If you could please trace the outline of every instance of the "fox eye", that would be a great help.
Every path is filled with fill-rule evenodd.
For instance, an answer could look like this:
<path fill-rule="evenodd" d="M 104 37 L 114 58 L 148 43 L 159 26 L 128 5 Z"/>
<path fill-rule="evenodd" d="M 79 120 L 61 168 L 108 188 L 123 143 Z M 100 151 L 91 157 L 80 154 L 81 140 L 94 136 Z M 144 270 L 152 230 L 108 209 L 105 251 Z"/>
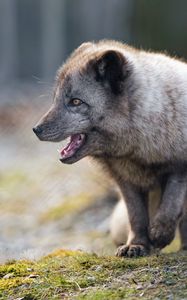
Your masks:
<path fill-rule="evenodd" d="M 78 106 L 82 104 L 84 102 L 79 99 L 75 98 L 74 98 L 70 100 L 69 104 L 72 106 Z"/>

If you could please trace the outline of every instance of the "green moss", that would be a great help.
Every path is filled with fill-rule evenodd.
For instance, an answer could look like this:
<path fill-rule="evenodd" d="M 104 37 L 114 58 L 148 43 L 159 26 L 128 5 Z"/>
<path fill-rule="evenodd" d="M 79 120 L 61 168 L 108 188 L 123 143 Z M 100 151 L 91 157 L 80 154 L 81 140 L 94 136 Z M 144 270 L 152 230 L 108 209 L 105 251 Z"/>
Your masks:
<path fill-rule="evenodd" d="M 1 279 L 4 275 L 12 273 L 13 275 L 18 276 L 26 276 L 24 275 L 28 274 L 27 267 L 28 269 L 28 264 L 33 264 L 30 262 L 25 261 L 19 262 L 13 261 L 11 264 L 11 261 L 4 265 L 0 265 L 0 277 Z"/>
<path fill-rule="evenodd" d="M 81 300 L 84 299 L 95 300 L 112 299 L 116 300 L 119 299 L 129 299 L 130 296 L 136 295 L 136 291 L 134 289 L 130 289 L 132 290 L 122 288 L 116 289 L 112 289 L 108 288 L 108 290 L 92 291 L 79 296 L 76 298 Z"/>
<path fill-rule="evenodd" d="M 172 297 L 187 298 L 187 284 L 186 280 L 187 264 L 187 258 L 184 252 L 172 254 L 164 254 L 135 259 L 122 259 L 110 256 L 98 256 L 94 254 L 88 254 L 80 251 L 58 250 L 43 258 L 38 261 L 33 262 L 29 261 L 21 261 L 13 262 L 0 266 L 0 299 L 13 299 L 17 298 L 30 299 L 97 299 L 128 299 L 132 300 L 138 297 L 143 297 L 143 299 L 153 299 L 157 298 L 164 299 L 172 295 Z M 10 278 L 2 278 L 7 274 L 11 274 Z"/>

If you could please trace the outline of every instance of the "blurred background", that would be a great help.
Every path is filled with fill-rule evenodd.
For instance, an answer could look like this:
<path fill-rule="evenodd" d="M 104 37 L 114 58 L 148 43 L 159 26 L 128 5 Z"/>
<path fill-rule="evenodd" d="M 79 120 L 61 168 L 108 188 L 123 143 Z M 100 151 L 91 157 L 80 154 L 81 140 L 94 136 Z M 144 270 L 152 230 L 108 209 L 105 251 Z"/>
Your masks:
<path fill-rule="evenodd" d="M 32 127 L 49 106 L 52 101 L 54 77 L 57 69 L 74 49 L 83 42 L 106 38 L 119 40 L 139 48 L 150 49 L 166 52 L 174 56 L 187 58 L 187 1 L 183 0 L 94 0 L 0 0 L 0 261 L 9 258 L 29 257 L 33 258 L 46 253 L 57 247 L 70 248 L 76 248 L 103 253 L 112 251 L 112 243 L 108 233 L 110 216 L 116 201 L 116 195 L 113 184 L 106 177 L 98 166 L 86 159 L 71 166 L 62 165 L 58 160 L 57 148 L 62 145 L 39 142 L 31 131 Z"/>

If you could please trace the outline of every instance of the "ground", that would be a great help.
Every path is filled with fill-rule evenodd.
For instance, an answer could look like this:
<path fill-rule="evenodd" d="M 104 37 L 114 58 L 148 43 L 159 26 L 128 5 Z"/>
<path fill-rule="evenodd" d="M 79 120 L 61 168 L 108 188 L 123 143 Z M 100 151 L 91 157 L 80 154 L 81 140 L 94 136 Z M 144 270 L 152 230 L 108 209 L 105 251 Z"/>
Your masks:
<path fill-rule="evenodd" d="M 95 254 L 89 254 L 77 251 L 71 251 L 59 250 L 37 261 L 10 261 L 0 267 L 0 299 L 7 299 L 11 300 L 19 299 L 32 300 L 37 299 L 41 300 L 48 299 L 92 299 L 96 300 L 103 299 L 127 299 L 131 300 L 139 298 L 144 299 L 187 299 L 187 257 L 185 252 L 169 254 L 161 254 L 143 258 L 129 259 L 123 259 L 111 256 L 98 256 Z"/>

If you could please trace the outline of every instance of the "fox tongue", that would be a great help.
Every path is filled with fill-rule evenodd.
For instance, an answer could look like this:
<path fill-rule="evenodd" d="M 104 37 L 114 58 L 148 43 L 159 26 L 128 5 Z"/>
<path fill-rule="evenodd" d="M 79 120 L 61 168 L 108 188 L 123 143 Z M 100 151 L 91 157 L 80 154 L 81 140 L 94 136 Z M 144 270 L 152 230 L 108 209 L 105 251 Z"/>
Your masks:
<path fill-rule="evenodd" d="M 83 141 L 84 137 L 84 135 L 82 134 L 75 134 L 70 137 L 70 141 L 66 147 L 62 149 L 60 153 L 62 159 L 66 158 L 71 157 L 81 145 Z"/>

